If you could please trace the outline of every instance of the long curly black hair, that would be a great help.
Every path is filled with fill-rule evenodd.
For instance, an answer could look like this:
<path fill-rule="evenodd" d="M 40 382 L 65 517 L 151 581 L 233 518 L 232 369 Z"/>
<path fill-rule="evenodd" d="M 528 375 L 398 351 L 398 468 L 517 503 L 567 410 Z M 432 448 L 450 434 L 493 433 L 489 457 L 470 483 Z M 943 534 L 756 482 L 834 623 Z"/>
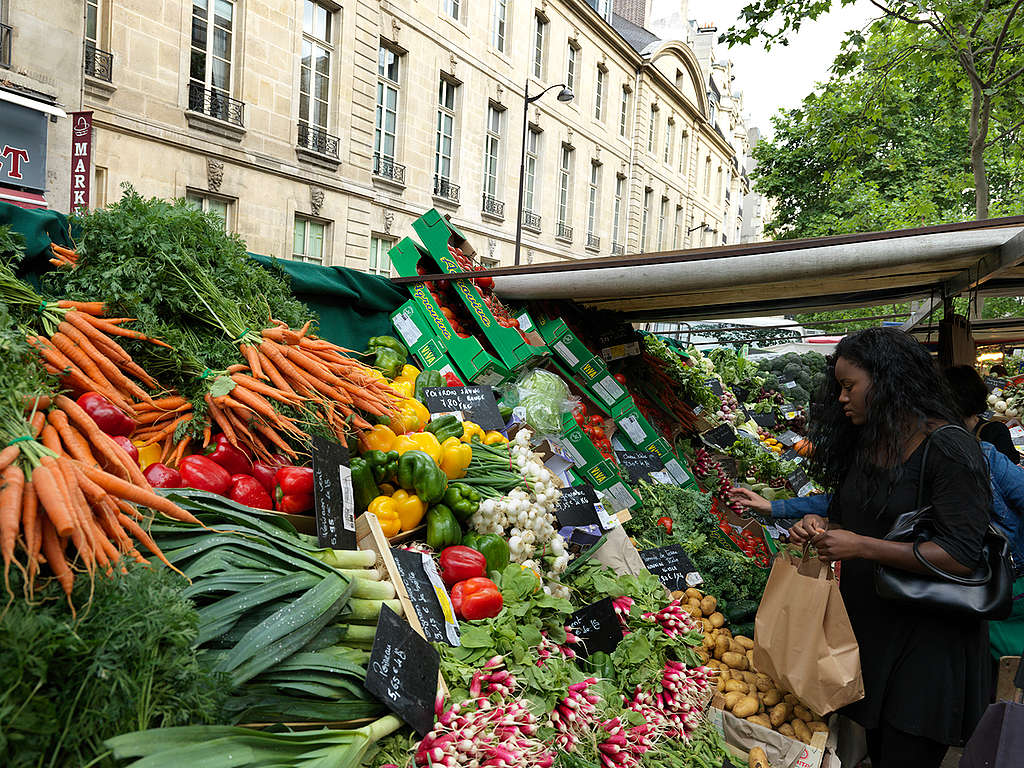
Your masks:
<path fill-rule="evenodd" d="M 835 493 L 848 472 L 856 467 L 900 467 L 906 440 L 919 429 L 927 430 L 929 422 L 962 423 L 949 388 L 925 347 L 909 335 L 895 328 L 870 328 L 852 334 L 841 340 L 828 360 L 825 382 L 816 397 L 820 407 L 810 426 L 809 436 L 813 449 L 809 465 L 811 475 L 829 491 Z M 872 384 L 866 396 L 866 419 L 864 425 L 854 426 L 846 416 L 838 399 L 841 388 L 835 376 L 835 363 L 841 357 L 865 370 L 871 376 Z"/>

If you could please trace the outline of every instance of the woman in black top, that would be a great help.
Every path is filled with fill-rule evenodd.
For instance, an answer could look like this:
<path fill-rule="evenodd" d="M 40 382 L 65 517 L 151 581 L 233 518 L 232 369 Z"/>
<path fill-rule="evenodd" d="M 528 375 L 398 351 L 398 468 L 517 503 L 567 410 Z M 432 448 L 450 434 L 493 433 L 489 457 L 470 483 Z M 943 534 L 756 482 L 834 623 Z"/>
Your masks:
<path fill-rule="evenodd" d="M 842 339 L 830 361 L 822 413 L 812 426 L 811 472 L 834 495 L 828 520 L 808 514 L 790 530 L 794 542 L 811 541 L 822 560 L 842 560 L 840 590 L 859 643 L 866 697 L 843 711 L 866 728 L 873 768 L 938 768 L 948 745 L 961 744 L 970 736 L 987 703 L 987 628 L 985 622 L 955 618 L 884 601 L 875 592 L 873 576 L 876 563 L 914 572 L 925 572 L 914 556 L 911 544 L 882 540 L 897 516 L 916 507 L 917 484 L 923 473 L 926 503 L 934 505 L 935 535 L 919 549 L 936 567 L 969 576 L 979 561 L 991 505 L 986 466 L 976 439 L 961 428 L 940 430 L 932 439 L 926 468 L 921 466 L 924 440 L 941 425 L 959 423 L 947 387 L 924 347 L 899 330 L 885 328 L 864 330 Z"/>
<path fill-rule="evenodd" d="M 980 414 L 987 409 L 987 399 L 988 391 L 982 378 L 971 365 L 949 367 L 944 374 L 952 390 L 955 405 L 963 416 L 964 426 L 981 441 L 990 443 L 1014 463 L 1019 463 L 1021 457 L 1013 444 L 1009 430 L 1006 425 L 998 421 L 988 421 L 980 418 Z"/>

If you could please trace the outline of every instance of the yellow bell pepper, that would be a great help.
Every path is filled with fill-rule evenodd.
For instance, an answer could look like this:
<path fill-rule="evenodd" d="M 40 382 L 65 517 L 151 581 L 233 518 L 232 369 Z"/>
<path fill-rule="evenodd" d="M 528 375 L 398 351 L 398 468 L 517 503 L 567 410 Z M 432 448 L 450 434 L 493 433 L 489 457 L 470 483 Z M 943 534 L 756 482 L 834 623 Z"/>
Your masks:
<path fill-rule="evenodd" d="M 401 434 L 421 431 L 425 425 L 429 422 L 430 414 L 428 410 L 423 404 L 411 397 L 407 397 L 398 403 L 395 415 L 391 417 L 390 423 L 395 432 Z"/>
<path fill-rule="evenodd" d="M 381 495 L 373 499 L 368 506 L 368 512 L 373 513 L 377 518 L 385 537 L 389 538 L 401 532 L 401 521 L 397 504 L 391 497 Z"/>
<path fill-rule="evenodd" d="M 133 441 L 137 448 L 139 453 L 138 464 L 140 469 L 144 470 L 152 464 L 159 462 L 162 454 L 162 449 L 159 443 L 145 446 L 140 445 L 142 441 Z"/>
<path fill-rule="evenodd" d="M 508 438 L 498 431 L 487 431 L 483 438 L 483 442 L 488 445 L 502 444 L 509 443 Z"/>
<path fill-rule="evenodd" d="M 472 446 L 462 442 L 457 438 L 451 437 L 441 443 L 441 457 L 439 464 L 449 480 L 455 480 L 464 477 L 468 466 L 472 458 Z"/>
<path fill-rule="evenodd" d="M 416 432 L 399 436 L 396 440 L 392 448 L 401 455 L 410 450 L 419 450 L 425 452 L 439 464 L 442 452 L 441 445 L 436 436 L 428 432 Z"/>
<path fill-rule="evenodd" d="M 373 426 L 370 430 L 363 432 L 360 438 L 360 446 L 361 452 L 366 452 L 372 450 L 380 450 L 386 452 L 390 451 L 397 437 L 394 431 L 386 425 L 381 424 Z"/>
<path fill-rule="evenodd" d="M 402 531 L 411 530 L 419 525 L 426 513 L 427 505 L 417 496 L 409 493 L 405 490 L 399 489 L 392 495 L 391 500 L 397 509 Z"/>
<path fill-rule="evenodd" d="M 470 421 L 464 421 L 463 425 L 464 428 L 461 440 L 464 442 L 471 442 L 473 437 L 478 436 L 482 442 L 485 434 L 483 429 L 476 424 Z"/>
<path fill-rule="evenodd" d="M 394 382 L 407 381 L 414 384 L 421 371 L 415 366 L 406 363 L 399 375 L 395 378 Z"/>
<path fill-rule="evenodd" d="M 407 398 L 412 397 L 414 390 L 415 382 L 405 379 L 397 379 L 389 385 L 396 392 Z"/>

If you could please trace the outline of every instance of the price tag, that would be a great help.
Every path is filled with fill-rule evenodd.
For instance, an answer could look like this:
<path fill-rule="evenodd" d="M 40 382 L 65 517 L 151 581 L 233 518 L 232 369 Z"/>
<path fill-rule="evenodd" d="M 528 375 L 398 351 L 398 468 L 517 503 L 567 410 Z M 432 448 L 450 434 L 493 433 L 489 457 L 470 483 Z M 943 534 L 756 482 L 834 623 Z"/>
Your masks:
<path fill-rule="evenodd" d="M 759 426 L 768 429 L 773 429 L 776 425 L 777 421 L 774 412 L 762 413 L 756 413 L 756 412 L 752 414 L 753 421 Z"/>
<path fill-rule="evenodd" d="M 578 365 L 580 361 L 562 340 L 554 344 L 553 347 L 557 354 L 568 363 L 570 367 Z"/>
<path fill-rule="evenodd" d="M 562 489 L 561 495 L 554 511 L 555 516 L 560 527 L 571 526 L 582 526 L 602 523 L 603 508 L 593 487 L 587 484 L 580 486 L 573 486 Z"/>
<path fill-rule="evenodd" d="M 690 475 L 683 467 L 678 460 L 672 458 L 664 462 L 666 470 L 675 483 L 680 485 L 684 484 L 691 479 Z"/>
<path fill-rule="evenodd" d="M 519 323 L 519 329 L 525 333 L 533 330 L 533 325 L 530 319 L 528 314 L 524 312 L 524 313 L 518 316 L 517 319 Z"/>
<path fill-rule="evenodd" d="M 736 442 L 736 434 L 731 425 L 727 424 L 722 424 L 702 434 L 702 439 L 707 443 L 720 448 L 729 448 Z"/>
<path fill-rule="evenodd" d="M 617 422 L 620 427 L 625 431 L 627 435 L 634 444 L 639 445 L 644 441 L 647 436 L 645 431 L 639 422 L 636 415 L 630 415 Z"/>
<path fill-rule="evenodd" d="M 617 510 L 621 510 L 628 509 L 634 506 L 637 502 L 626 486 L 622 482 L 618 482 L 601 492 L 612 500 L 613 507 Z M 607 515 L 602 505 L 601 514 L 603 520 L 602 524 L 605 529 L 609 529 L 616 526 L 617 522 Z"/>
<path fill-rule="evenodd" d="M 795 381 L 789 380 L 791 381 L 782 382 L 780 385 L 786 389 L 794 389 L 799 385 Z"/>
<path fill-rule="evenodd" d="M 591 387 L 602 399 L 607 405 L 611 405 L 618 401 L 625 393 L 625 390 L 610 374 L 593 382 Z"/>
<path fill-rule="evenodd" d="M 787 481 L 795 493 L 797 492 L 806 485 L 809 481 L 803 469 L 799 468 L 787 476 Z"/>
<path fill-rule="evenodd" d="M 653 574 L 657 575 L 665 587 L 671 591 L 684 590 L 690 587 L 696 587 L 703 583 L 703 579 L 693 565 L 685 551 L 678 544 L 664 547 L 643 550 L 639 552 L 646 568 Z"/>
<path fill-rule="evenodd" d="M 395 316 L 391 321 L 407 346 L 412 347 L 421 338 L 422 334 L 420 330 L 408 313 L 404 312 Z M 411 309 L 407 311 L 410 313 L 415 310 Z"/>
<path fill-rule="evenodd" d="M 667 467 L 660 457 L 653 453 L 646 451 L 616 451 L 616 456 L 620 468 L 625 469 L 630 483 L 634 484 L 652 474 L 664 471 Z"/>
<path fill-rule="evenodd" d="M 733 393 L 737 399 L 738 402 L 743 403 L 747 402 L 750 393 L 748 389 L 739 385 L 735 385 L 732 389 Z"/>
<path fill-rule="evenodd" d="M 712 377 L 706 380 L 706 383 L 713 393 L 717 396 L 721 397 L 724 393 L 721 381 L 717 377 Z"/>
<path fill-rule="evenodd" d="M 438 651 L 386 606 L 381 611 L 367 669 L 365 688 L 423 737 L 433 728 L 440 659 Z"/>
<path fill-rule="evenodd" d="M 798 454 L 791 448 L 782 453 L 780 456 L 780 461 L 791 461 L 798 464 L 802 463 L 805 459 Z"/>
<path fill-rule="evenodd" d="M 814 486 L 812 482 L 808 482 L 797 491 L 797 496 L 802 498 L 807 496 L 814 492 Z"/>
<path fill-rule="evenodd" d="M 451 603 L 432 557 L 423 553 L 396 548 L 392 548 L 391 553 L 404 585 L 427 639 L 432 642 L 443 642 L 454 647 L 460 645 L 460 634 Z"/>
<path fill-rule="evenodd" d="M 319 547 L 341 549 L 356 549 L 354 498 L 347 446 L 315 435 L 312 439 L 312 450 L 314 481 L 314 510 Z"/>
<path fill-rule="evenodd" d="M 1014 440 L 1019 440 L 1024 439 L 1024 427 L 1018 426 L 1011 427 L 1009 431 L 1011 438 Z"/>
<path fill-rule="evenodd" d="M 778 440 L 784 445 L 791 447 L 803 438 L 790 430 L 788 430 L 779 435 Z"/>
<path fill-rule="evenodd" d="M 623 638 L 622 626 L 614 609 L 612 598 L 608 597 L 572 613 L 566 625 L 580 640 L 582 647 L 582 656 L 588 656 L 596 652 L 612 653 Z"/>
<path fill-rule="evenodd" d="M 499 430 L 505 427 L 496 402 L 493 388 L 489 386 L 466 386 L 467 387 L 435 388 L 427 388 L 423 390 L 425 405 L 432 414 L 462 413 L 464 419 L 472 421 L 485 430 Z"/>

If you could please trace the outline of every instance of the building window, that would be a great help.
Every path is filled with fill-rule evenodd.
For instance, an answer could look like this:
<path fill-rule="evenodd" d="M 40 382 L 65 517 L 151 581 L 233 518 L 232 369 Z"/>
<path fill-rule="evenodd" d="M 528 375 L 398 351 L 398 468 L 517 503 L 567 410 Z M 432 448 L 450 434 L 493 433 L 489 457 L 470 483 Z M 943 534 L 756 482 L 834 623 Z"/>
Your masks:
<path fill-rule="evenodd" d="M 232 83 L 233 18 L 235 6 L 233 0 L 192 0 L 192 21 L 190 63 L 190 85 L 196 90 L 212 89 L 211 102 L 216 96 L 225 97 L 230 94 Z M 221 117 L 217 112 L 209 112 L 215 116 Z M 196 111 L 208 112 L 205 108 Z"/>
<path fill-rule="evenodd" d="M 92 190 L 92 205 L 94 209 L 105 207 L 107 203 L 107 188 L 108 170 L 106 167 L 94 166 L 94 178 Z"/>
<path fill-rule="evenodd" d="M 492 44 L 494 48 L 503 53 L 506 52 L 507 14 L 507 0 L 494 0 L 493 26 L 492 33 Z"/>
<path fill-rule="evenodd" d="M 628 87 L 624 85 L 621 92 L 620 109 L 619 132 L 620 136 L 625 137 L 628 123 L 628 114 L 630 109 L 631 95 L 631 91 Z"/>
<path fill-rule="evenodd" d="M 644 193 L 643 202 L 641 227 L 640 244 L 641 251 L 647 251 L 647 239 L 650 208 L 653 192 L 651 188 L 646 188 Z"/>
<path fill-rule="evenodd" d="M 617 245 L 621 244 L 620 235 L 622 207 L 625 179 L 622 175 L 617 175 L 615 184 L 612 227 L 613 251 Z"/>
<path fill-rule="evenodd" d="M 678 204 L 675 209 L 674 226 L 672 245 L 675 248 L 681 247 L 682 243 L 682 226 L 684 209 L 682 204 Z"/>
<path fill-rule="evenodd" d="M 657 139 L 657 114 L 658 110 L 656 106 L 652 106 L 650 110 L 648 149 L 649 152 L 654 153 L 655 151 Z"/>
<path fill-rule="evenodd" d="M 711 164 L 712 160 L 709 154 L 705 159 L 704 170 L 704 176 L 703 193 L 705 197 L 710 196 L 711 170 Z"/>
<path fill-rule="evenodd" d="M 680 143 L 679 166 L 679 172 L 682 174 L 686 173 L 689 141 L 689 135 L 685 128 L 684 128 L 681 134 Z"/>
<path fill-rule="evenodd" d="M 715 200 L 721 202 L 723 193 L 723 172 L 722 168 L 718 168 L 716 176 Z"/>
<path fill-rule="evenodd" d="M 388 47 L 381 45 L 378 50 L 378 77 L 376 103 L 374 149 L 375 167 L 394 164 L 396 155 L 397 118 L 399 103 L 400 73 L 400 54 Z"/>
<path fill-rule="evenodd" d="M 669 119 L 667 123 L 666 130 L 664 152 L 664 164 L 670 164 L 673 156 L 674 141 L 675 125 L 673 120 Z"/>
<path fill-rule="evenodd" d="M 292 256 L 294 260 L 318 264 L 325 264 L 325 243 L 328 226 L 325 222 L 297 214 L 294 219 Z"/>
<path fill-rule="evenodd" d="M 442 0 L 443 9 L 445 14 L 454 20 L 458 21 L 461 20 L 461 0 Z"/>
<path fill-rule="evenodd" d="M 657 249 L 662 250 L 664 249 L 664 233 L 668 209 L 668 198 L 662 196 L 659 214 L 658 229 L 656 245 Z"/>
<path fill-rule="evenodd" d="M 370 255 L 368 265 L 368 273 L 373 274 L 382 275 L 387 277 L 391 276 L 392 263 L 389 255 L 389 251 L 395 241 L 372 234 L 370 244 Z"/>
<path fill-rule="evenodd" d="M 595 245 L 596 231 L 598 225 L 599 209 L 599 195 L 600 163 L 593 162 L 591 166 L 588 195 L 588 212 L 587 225 L 588 245 Z"/>
<path fill-rule="evenodd" d="M 533 58 L 533 73 L 535 78 L 542 78 L 544 71 L 545 49 L 545 44 L 547 25 L 547 21 L 539 15 L 535 15 L 534 45 Z"/>
<path fill-rule="evenodd" d="M 566 87 L 575 94 L 576 91 L 576 81 L 579 49 L 573 44 L 569 43 L 567 47 Z"/>
<path fill-rule="evenodd" d="M 231 224 L 232 204 L 230 200 L 223 198 L 202 193 L 189 191 L 185 197 L 187 204 L 200 211 L 218 216 L 221 220 L 225 231 L 231 231 Z"/>
<path fill-rule="evenodd" d="M 332 12 L 312 0 L 304 0 L 302 55 L 300 73 L 299 123 L 326 132 L 328 128 L 328 118 L 330 102 L 330 80 L 332 53 Z"/>
<path fill-rule="evenodd" d="M 487 120 L 485 138 L 484 167 L 484 195 L 494 200 L 499 200 L 501 191 L 499 179 L 504 112 L 489 103 L 487 111 Z"/>
<path fill-rule="evenodd" d="M 525 176 L 524 207 L 526 211 L 536 213 L 539 208 L 536 192 L 536 182 L 539 166 L 540 131 L 531 127 L 527 133 L 525 164 Z"/>
<path fill-rule="evenodd" d="M 599 65 L 596 70 L 595 89 L 595 103 L 594 116 L 598 121 L 603 120 L 604 114 L 605 85 L 606 71 L 603 67 Z"/>
<path fill-rule="evenodd" d="M 560 151 L 559 178 L 558 224 L 563 227 L 568 226 L 571 215 L 571 198 L 573 159 L 574 152 L 572 148 L 563 144 Z"/>
<path fill-rule="evenodd" d="M 86 43 L 90 44 L 94 47 L 100 47 L 101 13 L 101 4 L 100 0 L 86 0 L 86 14 L 85 37 Z M 6 17 L 4 10 L 6 3 L 0 1 L 0 23 L 6 23 Z"/>
<path fill-rule="evenodd" d="M 452 163 L 458 87 L 454 82 L 442 77 L 439 82 L 439 94 L 436 133 L 435 158 L 435 178 L 449 183 L 452 176 Z"/>

